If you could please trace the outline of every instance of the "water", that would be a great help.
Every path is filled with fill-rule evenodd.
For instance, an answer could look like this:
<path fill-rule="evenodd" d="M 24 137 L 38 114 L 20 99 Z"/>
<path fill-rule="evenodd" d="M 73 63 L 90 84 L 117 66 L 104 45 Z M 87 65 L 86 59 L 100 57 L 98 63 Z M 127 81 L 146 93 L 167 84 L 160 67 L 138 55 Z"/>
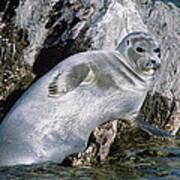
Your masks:
<path fill-rule="evenodd" d="M 180 0 L 153 0 L 154 2 L 157 1 L 163 1 L 165 3 L 169 3 L 169 2 L 173 3 L 178 7 L 180 8 Z"/>
<path fill-rule="evenodd" d="M 133 179 L 143 180 L 146 179 L 157 180 L 161 180 L 180 179 L 180 140 L 176 140 L 172 141 L 164 142 L 157 140 L 150 140 L 143 143 L 135 144 L 131 143 L 124 145 L 124 144 L 116 146 L 116 152 L 111 156 L 107 160 L 101 164 L 95 167 L 68 167 L 62 166 L 58 164 L 52 163 L 46 163 L 34 165 L 24 166 L 2 167 L 0 169 L 0 179 L 3 180 L 13 179 L 17 180 L 22 179 L 34 179 L 43 180 L 47 179 L 56 180 L 95 180 L 104 180 L 102 179 L 110 180 Z"/>

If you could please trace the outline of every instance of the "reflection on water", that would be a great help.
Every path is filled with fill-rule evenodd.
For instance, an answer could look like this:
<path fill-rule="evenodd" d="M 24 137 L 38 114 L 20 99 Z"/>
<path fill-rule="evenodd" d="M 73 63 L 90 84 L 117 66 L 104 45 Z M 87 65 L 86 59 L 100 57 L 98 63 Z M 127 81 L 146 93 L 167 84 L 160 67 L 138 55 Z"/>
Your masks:
<path fill-rule="evenodd" d="M 130 144 L 125 147 L 119 147 L 114 155 L 109 157 L 107 161 L 97 167 L 78 167 L 74 168 L 70 167 L 65 167 L 58 164 L 50 163 L 45 163 L 36 165 L 26 166 L 2 167 L 0 169 L 0 179 L 37 179 L 39 180 L 43 179 L 59 180 L 57 179 L 65 180 L 69 179 L 84 180 L 100 180 L 107 179 L 105 180 L 136 179 L 140 180 L 143 179 L 164 179 L 162 180 L 171 179 L 180 179 L 180 150 L 179 152 L 180 145 L 180 141 L 176 140 L 172 142 L 163 142 L 155 141 L 149 141 L 143 144 L 137 144 L 136 147 L 131 147 Z"/>
<path fill-rule="evenodd" d="M 169 3 L 169 2 L 173 3 L 178 7 L 180 8 L 180 0 L 153 0 L 154 2 L 157 1 L 163 1 L 165 3 Z"/>

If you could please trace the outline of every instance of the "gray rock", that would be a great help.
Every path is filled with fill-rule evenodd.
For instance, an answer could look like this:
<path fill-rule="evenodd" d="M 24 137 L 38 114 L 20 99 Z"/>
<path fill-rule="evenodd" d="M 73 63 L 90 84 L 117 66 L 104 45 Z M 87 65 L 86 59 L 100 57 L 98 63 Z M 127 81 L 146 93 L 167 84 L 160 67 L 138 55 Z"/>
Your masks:
<path fill-rule="evenodd" d="M 158 1 L 154 3 L 151 1 L 147 1 L 144 3 L 141 1 L 137 1 L 137 8 L 139 13 L 140 13 L 144 23 L 146 24 L 148 29 L 158 38 L 161 45 L 163 66 L 160 73 L 159 77 L 154 86 L 150 95 L 145 102 L 144 108 L 142 110 L 145 119 L 150 122 L 158 125 L 158 126 L 167 130 L 173 135 L 177 134 L 180 126 L 180 114 L 179 116 L 180 109 L 179 105 L 180 97 L 180 54 L 179 56 L 180 48 L 180 9 L 171 3 L 165 4 L 162 2 Z M 150 110 L 149 112 L 150 107 L 154 107 Z"/>

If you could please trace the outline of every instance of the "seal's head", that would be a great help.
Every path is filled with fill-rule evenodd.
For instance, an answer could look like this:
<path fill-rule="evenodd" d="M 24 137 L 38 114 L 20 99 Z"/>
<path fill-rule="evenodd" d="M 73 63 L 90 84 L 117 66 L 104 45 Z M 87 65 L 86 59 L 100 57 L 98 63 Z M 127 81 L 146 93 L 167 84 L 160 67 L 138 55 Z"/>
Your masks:
<path fill-rule="evenodd" d="M 118 47 L 117 50 L 122 53 L 129 62 L 128 63 L 139 73 L 141 73 L 145 75 L 153 75 L 156 70 L 160 68 L 161 63 L 160 56 L 160 47 L 157 41 L 150 35 L 144 32 L 135 32 L 128 34 L 122 41 Z"/>

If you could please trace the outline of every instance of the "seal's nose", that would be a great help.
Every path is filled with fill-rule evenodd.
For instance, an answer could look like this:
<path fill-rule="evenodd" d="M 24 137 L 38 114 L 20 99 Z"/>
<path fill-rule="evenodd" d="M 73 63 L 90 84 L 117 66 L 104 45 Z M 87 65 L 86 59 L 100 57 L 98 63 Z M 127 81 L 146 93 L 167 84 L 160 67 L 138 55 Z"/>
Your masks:
<path fill-rule="evenodd" d="M 151 59 L 151 63 L 152 63 L 155 69 L 159 69 L 161 65 L 161 63 L 160 59 Z"/>
<path fill-rule="evenodd" d="M 154 64 L 156 64 L 156 61 L 153 59 L 151 59 L 151 63 Z"/>

